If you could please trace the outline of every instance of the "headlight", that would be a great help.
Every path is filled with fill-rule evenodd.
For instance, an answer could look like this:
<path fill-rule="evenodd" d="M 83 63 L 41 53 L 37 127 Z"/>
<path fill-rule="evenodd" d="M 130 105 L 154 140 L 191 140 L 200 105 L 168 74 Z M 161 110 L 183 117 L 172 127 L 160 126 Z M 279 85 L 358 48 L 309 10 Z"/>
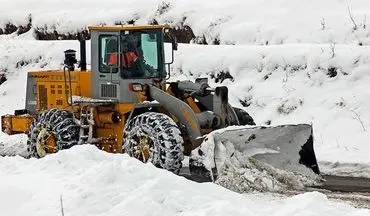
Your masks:
<path fill-rule="evenodd" d="M 139 91 L 143 91 L 143 85 L 139 83 L 130 83 L 128 87 L 130 91 L 138 92 Z"/>

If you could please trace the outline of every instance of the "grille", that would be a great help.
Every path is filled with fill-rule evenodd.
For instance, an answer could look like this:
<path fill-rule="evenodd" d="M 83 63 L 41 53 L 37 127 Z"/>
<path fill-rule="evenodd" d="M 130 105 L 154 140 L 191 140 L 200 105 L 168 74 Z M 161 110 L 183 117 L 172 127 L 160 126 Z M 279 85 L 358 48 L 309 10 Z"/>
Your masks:
<path fill-rule="evenodd" d="M 63 100 L 56 100 L 56 105 L 63 105 Z"/>
<path fill-rule="evenodd" d="M 114 84 L 101 84 L 101 95 L 100 95 L 101 97 L 110 98 L 117 98 L 117 93 L 118 85 Z"/>

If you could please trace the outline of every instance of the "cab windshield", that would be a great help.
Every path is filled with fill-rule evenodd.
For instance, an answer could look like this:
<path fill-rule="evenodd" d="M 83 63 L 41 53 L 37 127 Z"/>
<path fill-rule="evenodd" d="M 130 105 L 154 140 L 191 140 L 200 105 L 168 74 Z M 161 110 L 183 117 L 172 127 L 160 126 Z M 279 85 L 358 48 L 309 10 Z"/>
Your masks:
<path fill-rule="evenodd" d="M 162 69 L 160 64 L 162 56 L 160 50 L 161 50 L 160 43 L 162 39 L 161 37 L 160 31 L 123 31 L 119 37 L 117 36 L 101 38 L 101 54 L 105 55 L 100 58 L 104 59 L 101 63 L 100 72 L 104 73 L 115 73 L 119 72 L 122 79 L 134 78 L 159 78 L 163 76 L 161 73 Z"/>

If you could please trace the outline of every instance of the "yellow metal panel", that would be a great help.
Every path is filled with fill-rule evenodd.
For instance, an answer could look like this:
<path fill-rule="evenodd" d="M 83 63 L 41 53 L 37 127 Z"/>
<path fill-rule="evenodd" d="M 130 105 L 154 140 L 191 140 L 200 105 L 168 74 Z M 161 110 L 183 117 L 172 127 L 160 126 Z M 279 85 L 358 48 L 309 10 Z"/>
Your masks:
<path fill-rule="evenodd" d="M 123 148 L 122 144 L 123 140 L 123 130 L 127 122 L 126 121 L 125 115 L 134 109 L 134 104 L 130 103 L 123 103 L 121 104 L 117 104 L 116 106 L 116 110 L 121 114 L 122 118 L 121 122 L 119 124 L 115 124 L 115 132 L 117 136 L 117 149 L 119 152 L 123 152 Z"/>
<path fill-rule="evenodd" d="M 195 113 L 200 113 L 201 111 L 196 103 L 192 97 L 188 97 L 186 100 L 186 101 Z"/>
<path fill-rule="evenodd" d="M 30 75 L 35 78 L 37 82 L 42 81 L 64 82 L 64 71 L 62 70 L 47 70 L 43 71 L 33 71 L 29 72 Z M 70 72 L 71 76 L 71 81 L 74 82 L 78 82 L 82 79 L 87 78 L 89 79 L 90 77 L 91 71 L 89 70 L 87 71 L 72 71 Z M 66 71 L 66 76 L 68 82 L 69 79 L 69 75 L 68 71 Z"/>
<path fill-rule="evenodd" d="M 167 29 L 172 28 L 168 25 L 112 25 L 108 26 L 108 25 L 106 26 L 88 26 L 89 31 L 90 30 L 109 31 L 134 30 L 155 29 L 163 29 L 163 28 Z"/>
<path fill-rule="evenodd" d="M 133 109 L 134 104 L 130 103 L 121 103 L 123 104 L 118 104 L 114 107 L 97 107 L 94 113 L 96 125 L 95 132 L 95 136 L 100 139 L 99 143 L 99 147 L 104 150 L 108 152 L 118 153 L 122 153 L 123 149 L 122 150 L 123 132 L 124 126 L 126 123 L 126 117 L 129 112 Z M 117 123 L 108 123 L 100 120 L 98 115 L 113 111 L 118 112 L 120 116 L 120 121 Z"/>
<path fill-rule="evenodd" d="M 90 97 L 92 96 L 91 83 L 91 72 L 87 71 L 88 72 L 81 72 L 79 73 L 80 77 L 80 95 L 86 97 Z"/>
<path fill-rule="evenodd" d="M 68 107 L 68 101 L 72 91 L 72 95 L 88 97 L 91 97 L 91 71 L 70 71 L 70 78 L 67 70 L 65 74 L 63 70 L 50 70 L 48 71 L 35 71 L 29 72 L 36 80 L 38 92 L 37 96 L 38 101 L 38 105 L 37 109 L 40 111 L 41 110 L 53 108 L 59 108 L 63 109 Z M 70 83 L 72 88 L 70 90 Z"/>
<path fill-rule="evenodd" d="M 33 120 L 33 116 L 29 115 L 20 115 L 16 116 L 12 115 L 4 115 L 6 116 L 1 116 L 2 127 L 2 131 L 5 133 L 10 134 L 8 135 L 15 134 L 24 133 L 28 133 L 29 129 L 30 126 Z"/>
<path fill-rule="evenodd" d="M 115 134 L 114 135 L 114 130 L 111 128 L 98 128 L 96 131 L 96 136 L 99 137 L 111 137 L 112 135 L 112 138 Z"/>

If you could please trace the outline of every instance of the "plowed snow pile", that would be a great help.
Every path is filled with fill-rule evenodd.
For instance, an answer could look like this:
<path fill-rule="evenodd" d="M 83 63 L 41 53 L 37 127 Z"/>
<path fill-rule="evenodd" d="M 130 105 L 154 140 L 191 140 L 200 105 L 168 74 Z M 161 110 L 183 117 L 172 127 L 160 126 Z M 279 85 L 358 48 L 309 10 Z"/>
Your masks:
<path fill-rule="evenodd" d="M 241 155 L 237 154 L 232 157 L 228 158 L 223 168 L 220 170 L 218 179 L 214 182 L 224 187 L 237 192 L 242 193 L 259 191 L 260 192 L 277 192 L 282 193 L 294 190 L 304 190 L 306 186 L 311 186 L 319 184 L 319 179 L 311 178 L 307 176 L 295 174 L 281 170 L 275 169 L 252 158 L 247 159 Z"/>
<path fill-rule="evenodd" d="M 60 198 L 62 196 L 65 215 L 87 215 L 91 216 L 130 215 L 166 215 L 170 216 L 179 215 L 244 215 L 269 215 L 325 215 L 329 216 L 344 215 L 353 216 L 370 214 L 370 210 L 362 209 L 356 209 L 344 203 L 329 201 L 325 195 L 315 192 L 281 199 L 262 196 L 256 199 L 254 195 L 241 195 L 211 183 L 195 183 L 161 169 L 154 168 L 151 164 L 144 164 L 125 155 L 105 153 L 91 146 L 78 146 L 71 149 L 40 159 L 24 159 L 19 157 L 7 158 L 0 158 L 0 191 L 1 215 L 24 216 L 61 215 Z M 265 205 L 268 200 L 270 205 Z"/>
<path fill-rule="evenodd" d="M 285 127 L 283 131 L 267 127 L 263 128 L 252 126 L 232 126 L 212 132 L 206 136 L 201 145 L 197 148 L 193 150 L 189 160 L 196 165 L 203 165 L 208 171 L 207 176 L 218 184 L 232 190 L 240 193 L 251 192 L 275 192 L 284 193 L 288 191 L 303 191 L 308 187 L 322 184 L 322 179 L 309 168 L 299 163 L 300 158 L 299 153 L 301 149 L 299 138 L 301 136 L 307 139 L 307 133 L 310 133 L 311 129 L 305 125 L 297 125 L 294 127 Z M 296 139 L 290 139 L 294 130 Z M 249 129 L 247 132 L 243 129 Z"/>

